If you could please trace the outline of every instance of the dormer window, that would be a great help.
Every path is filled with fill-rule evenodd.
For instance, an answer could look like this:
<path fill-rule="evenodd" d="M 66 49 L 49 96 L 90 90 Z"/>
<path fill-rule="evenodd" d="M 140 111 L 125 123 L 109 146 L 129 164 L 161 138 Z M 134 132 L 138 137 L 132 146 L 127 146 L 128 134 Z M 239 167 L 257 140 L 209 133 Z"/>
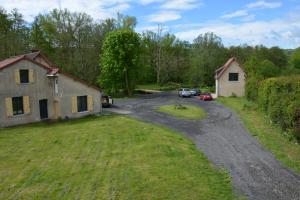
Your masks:
<path fill-rule="evenodd" d="M 19 69 L 20 79 L 20 83 L 29 83 L 29 70 L 25 69 L 21 69 L 20 71 Z"/>

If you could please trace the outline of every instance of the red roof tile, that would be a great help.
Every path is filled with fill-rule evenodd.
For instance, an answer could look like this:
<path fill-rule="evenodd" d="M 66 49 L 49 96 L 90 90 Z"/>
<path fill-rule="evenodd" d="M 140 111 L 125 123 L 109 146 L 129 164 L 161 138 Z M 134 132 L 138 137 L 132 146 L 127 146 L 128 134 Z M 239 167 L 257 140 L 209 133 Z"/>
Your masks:
<path fill-rule="evenodd" d="M 6 67 L 7 66 L 19 61 L 20 60 L 24 58 L 24 55 L 18 55 L 20 56 L 16 56 L 8 58 L 2 61 L 0 61 L 0 70 Z"/>
<path fill-rule="evenodd" d="M 237 59 L 234 57 L 231 58 L 225 63 L 226 64 L 216 70 L 215 73 L 215 79 L 219 79 L 225 71 L 229 68 L 232 63 L 236 61 L 237 63 Z M 241 67 L 240 64 L 239 66 Z"/>

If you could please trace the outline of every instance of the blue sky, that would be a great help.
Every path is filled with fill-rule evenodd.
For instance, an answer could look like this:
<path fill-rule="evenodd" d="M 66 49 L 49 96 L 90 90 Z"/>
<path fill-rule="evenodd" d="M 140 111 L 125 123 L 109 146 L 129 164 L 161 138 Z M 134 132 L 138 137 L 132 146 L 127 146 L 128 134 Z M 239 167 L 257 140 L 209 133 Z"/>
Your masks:
<path fill-rule="evenodd" d="M 295 48 L 300 46 L 300 0 L 233 0 L 229 1 L 221 0 L 125 0 L 42 0 L 0 0 L 0 5 L 7 10 L 17 8 L 24 16 L 27 21 L 31 22 L 34 16 L 40 13 L 46 13 L 55 8 L 67 8 L 72 11 L 83 12 L 87 13 L 97 20 L 116 16 L 117 12 L 137 17 L 138 23 L 136 29 L 139 33 L 148 30 L 156 31 L 158 24 L 162 25 L 164 30 L 172 33 L 182 40 L 192 41 L 198 35 L 207 32 L 214 32 L 223 39 L 223 42 L 226 46 L 244 44 L 254 45 L 261 44 L 268 46 L 279 46 L 283 48 Z"/>

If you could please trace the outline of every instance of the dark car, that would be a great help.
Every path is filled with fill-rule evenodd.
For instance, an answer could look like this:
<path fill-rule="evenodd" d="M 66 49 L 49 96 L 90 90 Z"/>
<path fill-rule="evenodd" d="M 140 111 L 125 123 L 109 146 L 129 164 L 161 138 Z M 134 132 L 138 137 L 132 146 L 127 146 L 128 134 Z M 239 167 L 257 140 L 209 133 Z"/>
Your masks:
<path fill-rule="evenodd" d="M 197 88 L 193 88 L 190 90 L 193 96 L 199 96 L 201 93 L 201 91 Z"/>
<path fill-rule="evenodd" d="M 209 101 L 213 100 L 212 95 L 209 93 L 202 93 L 201 95 L 200 93 L 199 99 L 205 101 Z"/>
<path fill-rule="evenodd" d="M 107 107 L 111 107 L 109 106 L 113 105 L 113 100 L 111 96 L 105 95 L 103 93 L 102 98 L 102 107 L 106 108 Z"/>

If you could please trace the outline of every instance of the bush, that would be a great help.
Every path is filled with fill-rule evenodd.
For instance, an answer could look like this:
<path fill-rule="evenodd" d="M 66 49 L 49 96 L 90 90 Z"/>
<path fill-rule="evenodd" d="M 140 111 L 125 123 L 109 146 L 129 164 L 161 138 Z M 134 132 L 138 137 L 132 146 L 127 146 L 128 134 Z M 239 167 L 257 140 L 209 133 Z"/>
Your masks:
<path fill-rule="evenodd" d="M 252 77 L 247 78 L 245 88 L 245 94 L 247 99 L 252 101 L 256 101 L 257 99 L 258 93 L 259 79 L 254 76 Z"/>
<path fill-rule="evenodd" d="M 273 122 L 280 125 L 283 130 L 292 131 L 299 140 L 300 138 L 300 75 L 296 76 L 291 76 L 274 78 L 270 78 L 265 80 L 261 82 L 258 88 L 258 104 L 261 109 L 266 112 L 272 121 Z"/>

